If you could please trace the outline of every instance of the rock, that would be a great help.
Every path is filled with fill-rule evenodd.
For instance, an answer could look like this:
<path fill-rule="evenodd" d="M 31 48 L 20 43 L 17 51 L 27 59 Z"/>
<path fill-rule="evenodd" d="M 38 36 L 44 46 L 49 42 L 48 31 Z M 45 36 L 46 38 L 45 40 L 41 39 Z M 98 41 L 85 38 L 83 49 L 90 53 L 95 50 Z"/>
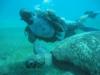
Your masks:
<path fill-rule="evenodd" d="M 53 57 L 53 61 L 55 65 L 60 66 L 60 68 L 65 68 L 67 67 L 68 69 L 68 66 L 71 71 L 73 67 L 73 70 L 78 72 L 83 73 L 80 75 L 100 75 L 100 34 L 99 30 L 98 32 L 94 31 L 96 32 L 89 32 L 76 35 L 69 38 L 64 39 L 66 40 L 61 41 L 60 45 L 57 46 L 52 52 Z M 76 75 L 78 75 L 77 73 Z"/>

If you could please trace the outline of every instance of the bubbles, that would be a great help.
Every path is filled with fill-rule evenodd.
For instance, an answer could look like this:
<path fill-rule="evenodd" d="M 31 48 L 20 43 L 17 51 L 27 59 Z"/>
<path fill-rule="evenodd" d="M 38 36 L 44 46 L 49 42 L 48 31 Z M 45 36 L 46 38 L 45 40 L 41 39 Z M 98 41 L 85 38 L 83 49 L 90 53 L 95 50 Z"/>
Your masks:
<path fill-rule="evenodd" d="M 52 2 L 52 0 L 43 0 L 43 3 L 48 4 Z"/>
<path fill-rule="evenodd" d="M 54 7 L 53 0 L 43 0 L 42 2 L 36 5 L 35 5 L 34 9 L 36 10 L 39 9 L 45 10 L 50 9 L 52 9 L 53 5 Z"/>

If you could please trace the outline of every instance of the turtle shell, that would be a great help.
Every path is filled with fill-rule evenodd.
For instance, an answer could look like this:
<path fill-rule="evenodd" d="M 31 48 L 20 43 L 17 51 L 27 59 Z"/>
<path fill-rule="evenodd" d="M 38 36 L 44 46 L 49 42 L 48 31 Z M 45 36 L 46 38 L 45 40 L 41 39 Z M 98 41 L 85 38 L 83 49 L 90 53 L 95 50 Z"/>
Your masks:
<path fill-rule="evenodd" d="M 51 40 L 55 41 L 53 40 L 61 40 L 65 38 L 65 31 L 63 25 L 65 24 L 63 20 L 60 19 L 62 18 L 60 18 L 53 13 L 54 12 L 48 11 L 44 12 L 40 11 L 42 12 L 39 11 L 34 18 L 34 23 L 31 25 L 30 26 L 31 31 L 35 34 L 34 35 L 41 39 L 53 41 Z"/>

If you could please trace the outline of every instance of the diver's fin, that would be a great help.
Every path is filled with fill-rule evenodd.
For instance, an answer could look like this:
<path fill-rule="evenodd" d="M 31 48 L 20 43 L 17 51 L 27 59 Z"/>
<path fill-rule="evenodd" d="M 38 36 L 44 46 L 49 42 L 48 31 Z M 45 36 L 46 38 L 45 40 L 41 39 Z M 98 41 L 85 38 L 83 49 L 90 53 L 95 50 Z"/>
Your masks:
<path fill-rule="evenodd" d="M 100 31 L 100 29 L 95 28 L 91 27 L 81 27 L 82 30 L 87 32 L 92 31 Z"/>

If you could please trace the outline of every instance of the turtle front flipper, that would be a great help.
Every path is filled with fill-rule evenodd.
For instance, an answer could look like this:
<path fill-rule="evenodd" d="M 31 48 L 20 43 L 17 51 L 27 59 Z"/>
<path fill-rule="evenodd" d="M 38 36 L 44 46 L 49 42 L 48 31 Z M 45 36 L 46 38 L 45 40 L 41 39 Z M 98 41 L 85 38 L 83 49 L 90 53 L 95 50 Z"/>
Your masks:
<path fill-rule="evenodd" d="M 27 38 L 30 43 L 32 43 L 36 40 L 36 36 L 34 35 L 29 27 L 30 26 L 26 26 L 25 30 L 24 31 Z"/>

